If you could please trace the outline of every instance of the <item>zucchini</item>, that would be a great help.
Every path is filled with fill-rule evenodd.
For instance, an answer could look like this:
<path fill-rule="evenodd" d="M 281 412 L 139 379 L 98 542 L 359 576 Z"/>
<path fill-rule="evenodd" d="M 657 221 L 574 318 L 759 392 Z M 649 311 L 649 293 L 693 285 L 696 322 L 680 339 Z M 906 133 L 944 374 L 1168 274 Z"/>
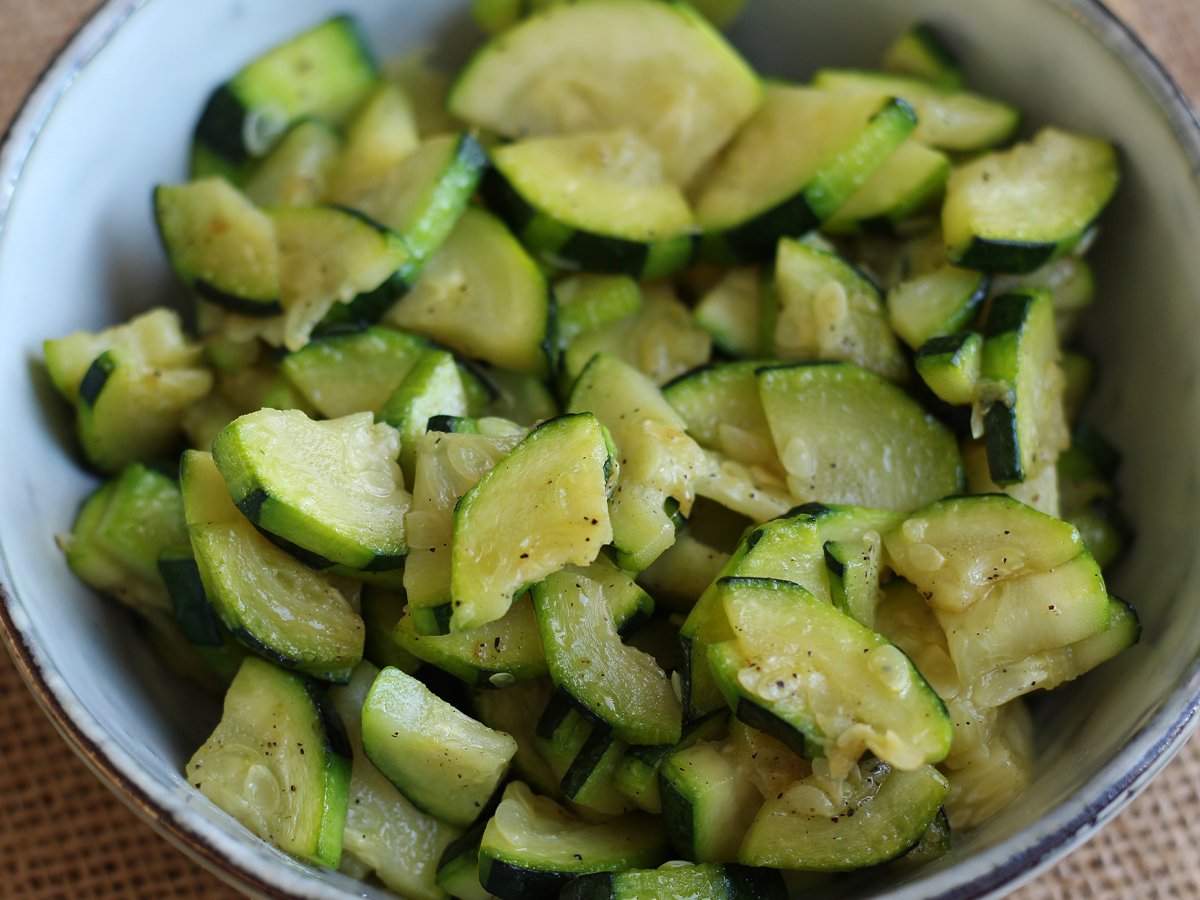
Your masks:
<path fill-rule="evenodd" d="M 913 349 L 919 348 L 931 339 L 956 333 L 970 326 L 978 314 L 991 286 L 991 278 L 983 273 L 946 265 L 899 283 L 888 292 L 887 303 L 890 324 L 898 336 Z"/>
<path fill-rule="evenodd" d="M 581 273 L 567 276 L 556 282 L 553 287 L 555 306 L 554 346 L 558 355 L 566 350 L 580 334 L 640 312 L 643 304 L 643 298 L 637 282 L 628 276 Z"/>
<path fill-rule="evenodd" d="M 919 78 L 950 90 L 956 90 L 962 87 L 962 75 L 958 60 L 934 26 L 925 22 L 919 22 L 902 32 L 886 49 L 881 62 L 884 71 Z"/>
<path fill-rule="evenodd" d="M 248 652 L 221 623 L 205 594 L 197 565 L 190 549 L 167 550 L 159 557 L 158 568 L 170 596 L 178 631 L 191 652 L 198 656 L 205 668 L 216 677 L 221 687 L 226 688 L 236 674 Z"/>
<path fill-rule="evenodd" d="M 239 418 L 220 432 L 213 444 L 213 457 L 233 500 L 247 518 L 267 532 L 300 549 L 302 558 L 321 567 L 336 563 L 354 569 L 380 571 L 400 567 L 408 551 L 403 522 L 411 500 L 396 460 L 401 445 L 398 433 L 388 425 L 376 425 L 368 412 L 316 423 L 301 412 L 264 409 Z"/>
<path fill-rule="evenodd" d="M 341 150 L 341 141 L 336 131 L 325 123 L 314 119 L 297 121 L 265 160 L 261 162 L 244 187 L 246 197 L 259 208 L 299 207 L 316 205 L 323 199 L 331 171 Z"/>
<path fill-rule="evenodd" d="M 235 180 L 244 178 L 256 158 L 265 156 L 293 122 L 310 115 L 338 124 L 345 119 L 367 93 L 379 71 L 355 21 L 347 16 L 337 16 L 261 55 L 212 93 L 195 128 L 191 165 L 193 177 L 219 173 Z"/>
<path fill-rule="evenodd" d="M 393 82 L 381 80 L 374 87 L 345 128 L 345 140 L 328 176 L 328 195 L 336 201 L 354 207 L 359 199 L 369 194 L 399 165 L 417 149 L 420 143 L 413 103 L 403 88 Z"/>
<path fill-rule="evenodd" d="M 632 869 L 615 873 L 597 873 L 576 878 L 564 887 L 560 897 L 564 900 L 659 900 L 666 897 L 703 897 L 712 900 L 784 900 L 788 895 L 782 876 L 774 870 L 710 863 L 700 864 L 676 862 L 652 870 Z"/>
<path fill-rule="evenodd" d="M 834 215 L 917 126 L 911 107 L 901 101 L 874 97 L 854 98 L 808 88 L 776 84 L 768 86 L 763 104 L 705 176 L 695 195 L 696 222 L 705 232 L 705 254 L 712 259 L 755 261 L 769 257 L 781 236 L 799 237 Z M 798 145 L 793 138 L 799 132 L 811 138 Z"/>
<path fill-rule="evenodd" d="M 480 359 L 497 366 L 540 377 L 549 373 L 546 342 L 550 319 L 550 295 L 541 272 L 504 225 L 481 209 L 467 208 L 442 246 L 426 265 L 416 286 L 385 315 L 385 323 L 431 338 L 468 357 Z"/>
<path fill-rule="evenodd" d="M 751 266 L 729 270 L 705 293 L 695 308 L 694 321 L 712 336 L 713 343 L 719 350 L 735 358 L 753 357 L 758 353 L 760 345 L 759 307 L 763 287 L 759 270 Z"/>
<path fill-rule="evenodd" d="M 1032 718 L 1020 700 L 1003 706 L 996 729 L 984 745 L 944 766 L 944 772 L 951 787 L 944 807 L 951 826 L 955 831 L 973 828 L 1004 809 L 1029 786 L 1033 779 L 1035 762 Z"/>
<path fill-rule="evenodd" d="M 444 350 L 430 349 L 420 357 L 388 399 L 379 414 L 379 419 L 395 428 L 400 436 L 399 458 L 405 480 L 411 483 L 414 477 L 418 441 L 426 432 L 429 419 L 436 415 L 465 416 L 468 411 L 468 400 L 458 366 L 453 355 Z"/>
<path fill-rule="evenodd" d="M 287 672 L 259 659 L 247 657 L 227 691 L 221 720 L 212 734 L 186 764 L 187 782 L 257 835 L 295 857 L 336 869 L 341 857 L 351 775 L 351 750 L 340 720 L 313 682 L 298 674 Z"/>
<path fill-rule="evenodd" d="M 381 586 L 366 584 L 363 589 L 360 599 L 361 614 L 365 629 L 364 659 L 377 668 L 394 667 L 412 675 L 417 670 L 421 661 L 401 648 L 393 638 L 393 632 L 405 610 L 405 599 L 402 593 L 396 593 Z"/>
<path fill-rule="evenodd" d="M 942 212 L 942 225 L 950 260 L 956 265 L 988 271 L 1028 273 L 1074 248 L 1112 197 L 1120 181 L 1115 149 L 1105 141 L 1052 128 L 1042 128 L 1030 142 L 987 155 L 957 170 L 950 179 Z"/>
<path fill-rule="evenodd" d="M 532 138 L 493 149 L 493 168 L 484 182 L 484 195 L 526 245 L 544 259 L 558 266 L 651 279 L 672 274 L 690 264 L 695 244 L 691 209 L 681 190 L 666 178 L 661 159 L 654 148 L 630 129 Z"/>
<path fill-rule="evenodd" d="M 482 47 L 461 73 L 448 99 L 451 112 L 459 118 L 509 137 L 630 128 L 660 153 L 667 178 L 685 186 L 716 154 L 760 103 L 758 77 L 717 32 L 689 6 L 672 3 L 647 3 L 636 0 L 600 0 L 596 2 L 558 6 L 526 20 Z M 587 85 L 587 102 L 580 103 L 578 85 Z"/>
<path fill-rule="evenodd" d="M 547 678 L 522 681 L 499 689 L 481 689 L 474 692 L 474 709 L 479 720 L 490 728 L 508 733 L 516 740 L 518 748 L 512 763 L 513 774 L 547 796 L 558 794 L 560 775 L 553 774 L 540 754 L 536 736 L 537 723 L 554 695 L 554 684 Z"/>
<path fill-rule="evenodd" d="M 636 808 L 634 803 L 617 789 L 615 783 L 615 773 L 628 749 L 628 745 L 601 727 L 593 726 L 563 776 L 561 784 L 563 795 L 573 803 L 604 815 L 618 815 L 632 811 Z"/>
<path fill-rule="evenodd" d="M 445 849 L 438 863 L 437 884 L 442 891 L 459 900 L 491 900 L 491 894 L 484 890 L 479 879 L 479 848 L 484 826 L 480 824 L 465 832 Z"/>
<path fill-rule="evenodd" d="M 671 754 L 699 741 L 714 740 L 725 737 L 728 731 L 728 714 L 726 710 L 718 710 L 685 724 L 680 741 L 674 745 L 630 746 L 616 769 L 613 780 L 617 790 L 648 812 L 659 813 L 663 811 L 661 797 L 659 773 L 663 763 Z"/>
<path fill-rule="evenodd" d="M 894 230 L 903 227 L 905 221 L 929 208 L 941 195 L 952 168 L 951 160 L 944 154 L 910 138 L 898 147 L 821 228 L 828 234 L 843 234 L 882 226 Z"/>
<path fill-rule="evenodd" d="M 1044 265 L 1025 275 L 1000 275 L 995 278 L 992 287 L 994 294 L 999 295 L 1021 288 L 1040 288 L 1050 293 L 1055 313 L 1055 323 L 1061 344 L 1074 334 L 1084 313 L 1093 303 L 1095 294 L 1095 280 L 1090 266 L 1081 256 L 1071 253 Z"/>
<path fill-rule="evenodd" d="M 938 399 L 952 405 L 968 406 L 978 397 L 983 355 L 984 339 L 979 333 L 968 331 L 932 338 L 919 346 L 914 357 L 915 368 L 922 380 Z"/>
<path fill-rule="evenodd" d="M 464 495 L 455 508 L 451 560 L 452 630 L 465 631 L 502 617 L 522 587 L 536 582 L 567 565 L 588 565 L 613 538 L 606 497 L 616 467 L 606 434 L 597 419 L 588 413 L 561 416 L 540 425 Z"/>
<path fill-rule="evenodd" d="M 1070 519 L 1061 513 L 1060 504 L 1059 475 L 1057 466 L 1045 465 L 1026 481 L 999 486 L 991 478 L 986 449 L 983 440 L 966 440 L 960 447 L 967 475 L 968 494 L 1005 494 L 1039 511 L 1057 518 Z"/>
<path fill-rule="evenodd" d="M 362 703 L 362 739 L 364 753 L 415 806 L 450 824 L 465 827 L 477 819 L 502 780 L 518 747 L 509 734 L 492 730 L 440 699 L 419 681 L 395 668 L 381 670 Z"/>

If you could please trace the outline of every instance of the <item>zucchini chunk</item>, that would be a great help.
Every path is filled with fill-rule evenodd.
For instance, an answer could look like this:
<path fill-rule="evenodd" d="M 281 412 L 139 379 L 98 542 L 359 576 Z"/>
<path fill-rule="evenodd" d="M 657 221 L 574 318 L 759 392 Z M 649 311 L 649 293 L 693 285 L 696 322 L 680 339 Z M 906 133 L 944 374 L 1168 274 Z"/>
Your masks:
<path fill-rule="evenodd" d="M 328 196 L 341 203 L 352 206 L 385 179 L 388 173 L 416 151 L 420 142 L 413 102 L 401 86 L 391 81 L 379 80 L 345 128 L 345 140 L 328 176 Z"/>
<path fill-rule="evenodd" d="M 1025 275 L 1000 275 L 993 280 L 992 293 L 998 295 L 1025 288 L 1037 288 L 1050 292 L 1055 314 L 1055 323 L 1061 344 L 1066 342 L 1075 332 L 1085 311 L 1092 305 L 1095 295 L 1095 280 L 1090 265 L 1081 256 L 1071 253 L 1044 265 Z"/>
<path fill-rule="evenodd" d="M 695 201 L 696 223 L 706 232 L 705 253 L 713 259 L 755 261 L 769 257 L 781 237 L 802 235 L 835 214 L 912 132 L 917 122 L 911 108 L 902 101 L 870 96 L 850 99 L 841 94 L 777 84 L 768 87 L 762 107 L 738 134 L 696 190 Z M 798 145 L 794 136 L 804 134 L 807 138 Z"/>
<path fill-rule="evenodd" d="M 590 412 L 609 430 L 619 455 L 619 476 L 609 507 L 618 564 L 634 573 L 646 568 L 674 542 L 676 530 L 675 513 L 686 518 L 695 499 L 693 480 L 706 464 L 697 444 L 686 435 L 684 424 L 651 380 L 618 358 L 598 353 L 579 376 L 567 405 L 568 412 Z"/>
<path fill-rule="evenodd" d="M 949 853 L 952 846 L 952 834 L 949 821 L 944 806 L 934 818 L 917 844 L 889 863 L 891 870 L 902 870 L 926 864 Z"/>
<path fill-rule="evenodd" d="M 1005 494 L 1045 514 L 1070 521 L 1070 517 L 1063 514 L 1060 507 L 1058 466 L 1050 465 L 1043 466 L 1031 477 L 1023 481 L 1002 486 L 995 483 L 991 478 L 984 440 L 965 440 L 960 447 L 967 475 L 968 494 Z"/>
<path fill-rule="evenodd" d="M 629 747 L 618 765 L 613 777 L 615 787 L 639 807 L 649 812 L 658 814 L 663 812 L 659 773 L 663 763 L 672 753 L 701 741 L 724 738 L 728 731 L 728 711 L 717 710 L 685 724 L 680 742 L 673 745 L 645 745 Z"/>
<path fill-rule="evenodd" d="M 1067 448 L 1070 440 L 1063 399 L 1066 382 L 1058 362 L 1059 350 L 1051 300 L 1043 290 L 1027 289 L 994 298 L 989 311 L 982 354 L 978 402 L 991 479 L 1002 486 L 1035 477 L 1041 469 L 1053 466 L 1061 451 Z"/>
<path fill-rule="evenodd" d="M 255 657 L 246 658 L 226 693 L 222 718 L 214 732 L 186 764 L 187 782 L 257 835 L 299 859 L 336 869 L 341 858 L 351 776 L 351 749 L 337 713 L 329 707 L 315 684 L 301 675 L 284 671 Z"/>
<path fill-rule="evenodd" d="M 561 900 L 656 900 L 667 897 L 701 897 L 713 900 L 787 900 L 786 886 L 779 872 L 736 865 L 681 863 L 672 863 L 656 869 L 631 869 L 621 872 L 598 873 L 578 877 L 565 886 L 560 896 Z"/>
<path fill-rule="evenodd" d="M 622 130 L 525 139 L 492 151 L 493 170 L 484 183 L 484 194 L 526 244 L 543 258 L 558 265 L 595 272 L 609 272 L 647 279 L 667 276 L 689 265 L 694 249 L 692 212 L 682 192 L 664 176 L 662 161 L 653 147 L 631 130 Z"/>
<path fill-rule="evenodd" d="M 461 74 L 448 99 L 451 112 L 462 119 L 509 137 L 575 133 L 620 128 L 631 128 L 661 155 L 667 177 L 683 187 L 721 149 L 761 101 L 757 76 L 716 30 L 689 6 L 670 3 L 647 3 L 634 0 L 602 0 L 593 3 L 561 5 L 525 20 L 478 51 Z M 580 103 L 579 88 L 586 85 L 587 102 Z"/>
<path fill-rule="evenodd" d="M 850 506 L 829 506 L 808 503 L 792 513 L 802 512 L 812 516 L 823 547 L 824 559 L 828 570 L 830 597 L 835 607 L 868 629 L 874 630 L 875 611 L 880 599 L 880 576 L 884 566 L 882 534 L 887 533 L 902 520 L 902 515 L 889 511 Z"/>
<path fill-rule="evenodd" d="M 516 740 L 518 749 L 513 759 L 512 772 L 515 777 L 533 786 L 542 794 L 553 796 L 558 793 L 561 775 L 555 775 L 539 751 L 536 730 L 539 721 L 555 693 L 554 685 L 547 677 L 518 682 L 498 689 L 480 689 L 473 692 L 473 708 L 478 719 L 490 728 L 508 733 Z"/>
<path fill-rule="evenodd" d="M 962 75 L 957 57 L 932 25 L 924 22 L 919 22 L 901 33 L 886 49 L 881 62 L 882 69 L 887 72 L 919 78 L 949 90 L 959 90 L 962 86 Z"/>
<path fill-rule="evenodd" d="M 421 661 L 400 647 L 393 638 L 393 632 L 404 612 L 405 600 L 403 593 L 394 591 L 379 585 L 365 584 L 360 597 L 360 613 L 363 619 L 365 632 L 364 659 L 377 668 L 394 667 L 411 674 L 419 668 Z"/>
<path fill-rule="evenodd" d="M 753 821 L 738 855 L 744 864 L 811 871 L 850 871 L 893 860 L 916 846 L 939 813 L 951 789 L 945 777 L 928 764 L 907 772 L 877 760 L 865 764 L 857 777 L 843 783 L 841 796 L 832 800 L 815 776 L 798 781 L 778 798 L 768 799 Z"/>
<path fill-rule="evenodd" d="M 364 754 L 417 807 L 449 824 L 465 827 L 477 819 L 502 780 L 518 747 L 510 735 L 492 730 L 440 699 L 418 680 L 392 667 L 380 671 L 364 700 L 362 711 L 362 737 Z"/>
<path fill-rule="evenodd" d="M 547 900 L 557 897 L 562 886 L 578 875 L 656 865 L 664 859 L 667 848 L 658 820 L 639 812 L 595 822 L 579 820 L 548 799 L 534 795 L 524 783 L 512 781 L 505 790 L 501 803 L 484 831 L 479 854 L 480 881 L 486 890 L 502 900 Z"/>
<path fill-rule="evenodd" d="M 189 534 L 205 593 L 225 626 L 244 644 L 272 661 L 330 681 L 344 681 L 363 656 L 364 630 L 362 620 L 328 577 L 312 571 L 262 535 L 235 507 L 210 454 L 188 450 L 181 459 L 181 483 Z"/>
<path fill-rule="evenodd" d="M 950 178 L 942 214 L 942 225 L 950 260 L 954 264 L 986 271 L 1028 273 L 1069 251 L 1079 241 L 1115 193 L 1120 178 L 1115 150 L 1109 142 L 1052 128 L 1042 128 L 1030 142 L 987 155 L 959 169 Z"/>
<path fill-rule="evenodd" d="M 943 769 L 951 788 L 944 807 L 951 826 L 955 830 L 975 827 L 1004 809 L 1028 787 L 1034 775 L 1033 721 L 1022 701 L 1018 700 L 1001 707 L 995 729 L 985 743 L 974 751 L 948 760 Z"/>
<path fill-rule="evenodd" d="M 874 374 L 847 363 L 764 368 L 757 373 L 763 407 L 794 498 L 908 511 L 938 498 L 961 491 L 963 480 L 962 462 L 952 433 L 904 392 Z"/>
<path fill-rule="evenodd" d="M 643 305 L 643 297 L 637 282 L 628 276 L 581 273 L 566 276 L 553 285 L 553 294 L 555 303 L 554 346 L 558 355 L 566 350 L 580 334 L 639 312 Z"/>
<path fill-rule="evenodd" d="M 628 620 L 630 614 L 619 615 L 614 612 L 633 603 L 646 616 L 653 610 L 653 600 L 625 574 L 610 564 L 597 563 L 585 570 L 566 569 L 548 577 L 533 588 L 534 606 L 552 680 L 594 719 L 608 725 L 617 738 L 631 744 L 673 744 L 679 740 L 682 726 L 680 706 L 667 677 L 651 656 L 623 643 L 618 632 L 617 618 Z"/>
<path fill-rule="evenodd" d="M 564 415 L 538 426 L 456 503 L 451 554 L 452 631 L 465 631 L 502 617 L 521 589 L 568 565 L 589 565 L 613 536 L 606 497 L 616 466 L 606 433 L 597 419 L 589 414 Z"/>
<path fill-rule="evenodd" d="M 223 625 L 207 598 L 196 562 L 189 547 L 164 551 L 159 557 L 158 568 L 170 598 L 178 630 L 189 649 L 216 678 L 222 689 L 227 688 L 249 652 Z M 212 678 L 205 678 L 203 683 L 210 683 Z"/>
<path fill-rule="evenodd" d="M 193 178 L 216 173 L 236 181 L 245 178 L 255 159 L 266 155 L 293 122 L 310 115 L 339 124 L 357 107 L 379 73 L 354 19 L 339 15 L 276 47 L 253 61 L 211 94 L 195 130 L 191 164 Z"/>
<path fill-rule="evenodd" d="M 931 339 L 953 334 L 971 326 L 988 294 L 992 279 L 984 273 L 945 265 L 897 284 L 888 291 L 887 304 L 890 323 L 897 335 L 911 348 L 918 349 Z"/>
<path fill-rule="evenodd" d="M 321 120 L 307 119 L 294 125 L 270 154 L 257 168 L 244 187 L 246 197 L 259 208 L 300 207 L 317 205 L 324 197 L 329 176 L 341 150 L 341 141 L 336 131 Z"/>
<path fill-rule="evenodd" d="M 845 774 L 866 750 L 897 767 L 909 770 L 943 759 L 950 749 L 953 729 L 941 700 L 901 650 L 795 584 L 765 579 L 731 578 L 717 582 L 723 594 L 722 606 L 734 639 L 709 646 L 708 656 L 717 684 L 740 719 L 779 738 L 803 756 L 825 756 L 835 777 Z"/>
<path fill-rule="evenodd" d="M 418 441 L 426 432 L 429 419 L 435 415 L 464 416 L 468 413 L 468 400 L 454 355 L 444 350 L 429 349 L 415 364 L 389 398 L 379 414 L 379 419 L 395 428 L 400 436 L 400 464 L 406 480 L 411 483 L 414 477 Z"/>
<path fill-rule="evenodd" d="M 779 307 L 772 317 L 775 323 L 771 341 L 771 354 L 782 359 L 803 361 L 830 360 L 848 361 L 894 381 L 904 380 L 908 369 L 887 319 L 887 314 L 879 288 L 866 276 L 839 256 L 799 241 L 780 240 L 776 259 L 774 296 Z"/>
<path fill-rule="evenodd" d="M 239 418 L 217 434 L 212 455 L 235 503 L 251 522 L 301 550 L 303 558 L 322 566 L 336 563 L 355 569 L 379 571 L 399 567 L 408 551 L 403 524 L 411 499 L 396 461 L 400 446 L 399 434 L 389 426 L 375 423 L 368 412 L 322 422 L 313 421 L 299 411 L 263 409 Z"/>
<path fill-rule="evenodd" d="M 737 358 L 753 357 L 758 353 L 761 342 L 760 338 L 759 309 L 763 287 L 759 270 L 751 266 L 729 270 L 712 288 L 705 293 L 695 308 L 694 321 L 711 335 L 715 346 L 728 355 Z"/>
<path fill-rule="evenodd" d="M 919 346 L 914 357 L 915 367 L 922 380 L 935 396 L 948 404 L 965 406 L 972 404 L 978 395 L 982 364 L 984 341 L 979 333 L 969 331 L 932 338 Z"/>
<path fill-rule="evenodd" d="M 817 88 L 842 95 L 845 102 L 852 98 L 901 98 L 915 113 L 917 123 L 912 139 L 942 150 L 967 152 L 984 149 L 1004 142 L 1010 138 L 1019 124 L 1020 115 L 1016 109 L 1002 102 L 966 91 L 950 90 L 921 79 L 878 72 L 846 69 L 822 69 L 813 76 L 812 85 Z"/>
<path fill-rule="evenodd" d="M 434 419 L 438 427 L 417 439 L 412 503 L 406 519 L 406 531 L 410 552 L 405 566 L 404 584 L 408 597 L 408 610 L 414 633 L 421 635 L 441 634 L 449 629 L 451 610 L 451 542 L 453 534 L 455 504 L 525 436 L 523 428 L 495 433 L 482 433 L 482 423 L 473 423 L 472 427 L 481 431 L 464 431 L 461 421 L 440 422 Z"/>
<path fill-rule="evenodd" d="M 372 664 L 364 662 L 355 668 L 348 684 L 329 689 L 329 699 L 343 722 L 353 753 L 343 845 L 344 852 L 370 868 L 388 888 L 416 900 L 442 900 L 443 896 L 436 883 L 437 873 L 436 862 L 458 836 L 458 829 L 419 810 L 375 767 L 363 750 L 362 725 L 364 703 L 379 672 Z"/>
<path fill-rule="evenodd" d="M 313 340 L 300 349 L 285 355 L 279 363 L 280 370 L 315 411 L 327 418 L 337 418 L 363 411 L 378 412 L 414 365 L 430 348 L 430 343 L 424 338 L 382 326 L 372 326 L 360 331 L 327 335 Z"/>
<path fill-rule="evenodd" d="M 636 810 L 636 805 L 615 787 L 615 773 L 628 748 L 627 744 L 599 726 L 591 726 L 585 741 L 574 756 L 561 781 L 562 794 L 571 802 L 604 815 L 618 815 Z"/>
<path fill-rule="evenodd" d="M 544 278 L 531 258 L 502 223 L 481 209 L 467 208 L 441 248 L 426 265 L 419 281 L 385 316 L 385 323 L 431 338 L 468 357 L 538 377 L 548 374 L 547 343 L 550 297 Z"/>
<path fill-rule="evenodd" d="M 894 230 L 907 219 L 923 211 L 939 198 L 952 169 L 951 161 L 946 155 L 909 137 L 822 226 L 823 231 L 832 234 L 845 234 L 882 226 Z"/>
<path fill-rule="evenodd" d="M 442 892 L 460 900 L 492 900 L 492 895 L 483 889 L 479 876 L 479 848 L 484 828 L 482 822 L 465 832 L 445 849 L 438 864 L 437 877 L 437 886 Z"/>
<path fill-rule="evenodd" d="M 202 298 L 243 315 L 272 316 L 281 313 L 280 259 L 274 226 L 270 216 L 259 210 L 251 200 L 222 178 L 209 178 L 178 185 L 158 185 L 154 191 L 155 217 L 159 235 L 172 267 L 182 282 Z"/>

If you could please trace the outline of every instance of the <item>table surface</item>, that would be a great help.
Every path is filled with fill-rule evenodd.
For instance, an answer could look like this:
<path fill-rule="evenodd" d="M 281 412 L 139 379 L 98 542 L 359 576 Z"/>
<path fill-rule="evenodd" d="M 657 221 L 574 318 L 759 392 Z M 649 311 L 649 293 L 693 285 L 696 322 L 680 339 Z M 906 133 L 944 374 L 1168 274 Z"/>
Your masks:
<path fill-rule="evenodd" d="M 52 729 L 6 656 L 0 653 L 0 874 L 1 894 L 11 900 L 66 898 L 221 898 L 233 892 L 158 837 L 93 776 Z M 1148 790 L 1089 842 L 1013 895 L 1018 900 L 1056 900 L 1066 898 L 1200 898 L 1200 756 L 1200 737 L 1191 740 Z M 9 121 L 38 74 L 84 17 L 99 4 L 96 0 L 0 0 L 0 125 Z M 1195 106 L 1200 107 L 1200 58 L 1188 52 L 1200 44 L 1200 3 L 1195 0 L 1109 0 L 1109 6 L 1132 26 L 1166 65 Z"/>

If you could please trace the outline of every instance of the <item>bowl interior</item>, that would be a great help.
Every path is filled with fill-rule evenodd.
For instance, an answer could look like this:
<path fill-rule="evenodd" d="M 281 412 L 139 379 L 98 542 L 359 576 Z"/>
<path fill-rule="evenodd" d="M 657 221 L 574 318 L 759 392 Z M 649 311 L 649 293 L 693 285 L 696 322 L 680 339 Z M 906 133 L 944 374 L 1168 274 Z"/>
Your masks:
<path fill-rule="evenodd" d="M 361 887 L 332 873 L 313 873 L 255 840 L 187 788 L 179 772 L 214 723 L 218 707 L 165 674 L 137 636 L 131 619 L 75 582 L 54 545 L 54 534 L 69 529 L 79 501 L 94 483 L 75 458 L 69 419 L 39 367 L 41 341 L 79 329 L 95 329 L 159 303 L 182 304 L 158 244 L 149 207 L 154 183 L 183 179 L 190 130 L 209 89 L 262 49 L 337 11 L 358 14 L 381 57 L 424 46 L 449 64 L 461 60 L 475 38 L 463 4 L 437 0 L 244 0 L 112 2 L 79 37 L 16 128 L 0 167 L 0 214 L 11 178 L 21 169 L 0 237 L 0 421 L 9 422 L 0 450 L 0 573 L 11 596 L 9 614 L 28 656 L 84 740 L 99 748 L 103 763 L 207 856 L 224 856 L 256 886 L 333 897 Z M 1100 362 L 1100 386 L 1088 416 L 1124 452 L 1120 486 L 1139 537 L 1109 586 L 1135 604 L 1145 625 L 1142 644 L 1074 686 L 1036 700 L 1039 760 L 1035 784 L 1005 812 L 958 842 L 951 856 L 910 877 L 900 894 L 926 897 L 1021 876 L 1068 833 L 1085 833 L 1154 768 L 1153 753 L 1190 708 L 1200 636 L 1200 597 L 1192 574 L 1200 524 L 1200 398 L 1197 394 L 1200 259 L 1193 237 L 1200 232 L 1198 131 L 1183 111 L 1163 108 L 1168 90 L 1129 39 L 1088 0 L 910 0 L 902 5 L 884 0 L 752 0 L 732 38 L 765 74 L 802 77 L 821 65 L 874 65 L 890 37 L 918 18 L 936 22 L 960 53 L 971 85 L 1019 104 L 1032 126 L 1053 123 L 1115 139 L 1123 154 L 1124 182 L 1090 258 L 1097 269 L 1098 298 L 1084 341 Z M 39 125 L 41 132 L 21 166 L 27 139 Z"/>

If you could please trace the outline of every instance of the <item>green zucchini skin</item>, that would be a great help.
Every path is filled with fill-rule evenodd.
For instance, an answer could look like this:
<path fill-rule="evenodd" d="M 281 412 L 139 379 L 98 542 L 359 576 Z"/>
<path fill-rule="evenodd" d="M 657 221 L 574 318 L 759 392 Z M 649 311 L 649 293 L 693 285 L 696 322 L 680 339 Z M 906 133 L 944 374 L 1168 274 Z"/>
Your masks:
<path fill-rule="evenodd" d="M 561 900 L 643 900 L 650 897 L 701 897 L 700 890 L 707 900 L 786 900 L 788 894 L 782 875 L 776 870 L 729 864 L 674 864 L 653 870 L 631 870 L 591 874 L 578 877 L 566 885 L 559 896 Z"/>

